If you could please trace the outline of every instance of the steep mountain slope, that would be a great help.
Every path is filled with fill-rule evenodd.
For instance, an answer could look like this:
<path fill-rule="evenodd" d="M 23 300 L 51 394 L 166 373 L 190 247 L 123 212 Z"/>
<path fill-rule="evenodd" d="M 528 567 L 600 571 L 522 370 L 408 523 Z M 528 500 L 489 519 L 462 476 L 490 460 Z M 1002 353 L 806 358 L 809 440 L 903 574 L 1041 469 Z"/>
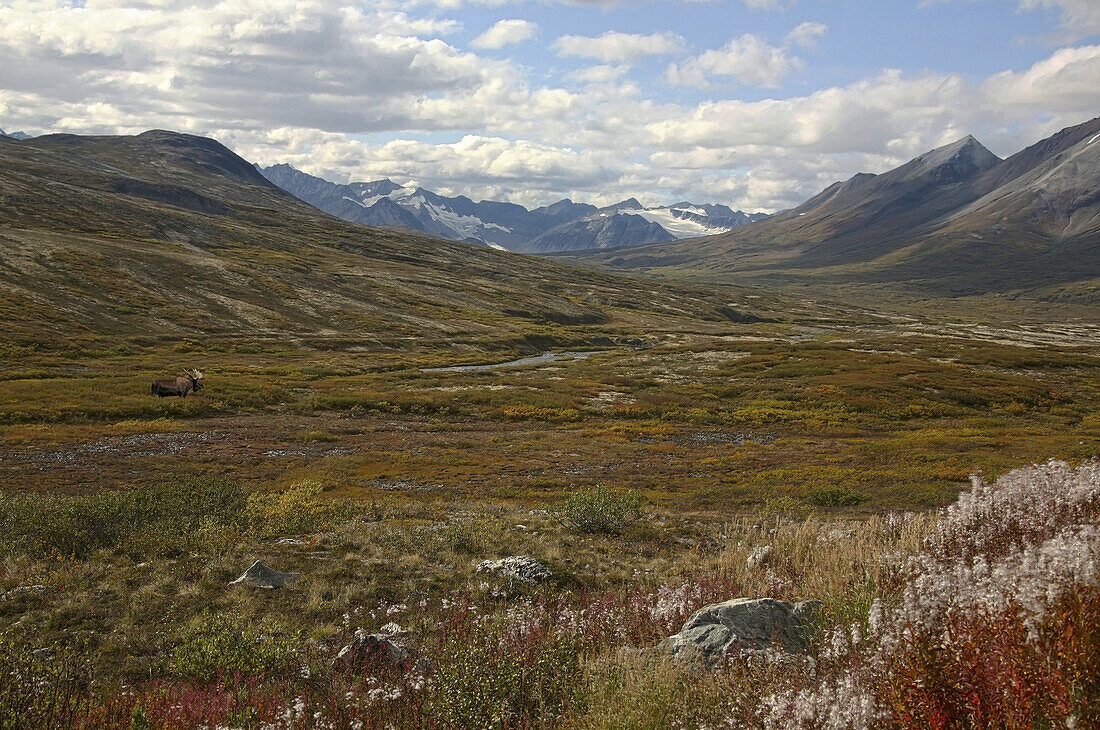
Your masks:
<path fill-rule="evenodd" d="M 421 188 L 403 188 L 388 180 L 337 185 L 282 164 L 260 169 L 269 180 L 297 197 L 340 218 L 369 225 L 401 226 L 449 239 L 523 252 L 544 253 L 637 245 L 726 232 L 738 226 L 767 216 L 733 211 L 726 206 L 683 203 L 673 206 L 647 209 L 634 198 L 603 209 L 566 200 L 530 211 L 515 204 L 492 201 L 475 202 L 463 196 L 447 198 Z M 614 219 L 628 214 L 638 216 L 643 220 Z"/>
<path fill-rule="evenodd" d="M 950 216 L 943 226 L 944 230 L 962 230 L 996 235 L 1009 227 L 1064 239 L 1100 230 L 1100 118 L 1088 124 L 1067 130 L 1024 150 L 1005 161 L 983 186 L 988 192 Z"/>
<path fill-rule="evenodd" d="M 614 248 L 677 240 L 658 223 L 646 220 L 642 216 L 612 211 L 599 213 L 559 225 L 532 240 L 524 249 L 533 253 L 541 253 Z"/>
<path fill-rule="evenodd" d="M 1100 221 L 1100 118 L 1063 131 L 1002 161 L 969 136 L 920 156 L 898 168 L 879 175 L 861 174 L 830 186 L 800 206 L 724 235 L 605 254 L 596 259 L 617 267 L 675 269 L 723 275 L 734 273 L 769 281 L 860 282 L 886 281 L 908 282 L 948 293 L 1012 290 L 1088 280 L 1100 276 L 1100 257 L 1096 256 Z"/>
<path fill-rule="evenodd" d="M 0 341 L 74 343 L 108 333 L 174 340 L 182 336 L 300 338 L 359 348 L 431 346 L 476 347 L 535 338 L 542 342 L 600 340 L 691 324 L 729 322 L 729 296 L 711 299 L 706 294 L 390 229 L 368 228 L 335 219 L 294 198 L 262 177 L 254 167 L 213 140 L 157 130 L 133 137 L 45 136 L 22 142 L 0 139 Z"/>

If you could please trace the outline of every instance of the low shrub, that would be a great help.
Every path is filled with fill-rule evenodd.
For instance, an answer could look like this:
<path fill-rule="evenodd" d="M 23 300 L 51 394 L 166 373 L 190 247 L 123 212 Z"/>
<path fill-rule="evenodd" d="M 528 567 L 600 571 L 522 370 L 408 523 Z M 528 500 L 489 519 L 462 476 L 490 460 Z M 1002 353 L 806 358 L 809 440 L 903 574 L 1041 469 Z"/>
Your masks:
<path fill-rule="evenodd" d="M 309 443 L 328 443 L 337 441 L 339 439 L 329 432 L 321 430 L 310 430 L 306 431 L 300 431 L 297 435 L 297 440 Z"/>
<path fill-rule="evenodd" d="M 555 513 L 559 520 L 567 526 L 580 532 L 613 534 L 617 534 L 640 518 L 642 498 L 638 491 L 614 489 L 599 485 L 592 489 L 571 491 Z"/>
<path fill-rule="evenodd" d="M 118 549 L 134 558 L 171 555 L 202 546 L 192 539 L 202 529 L 234 527 L 240 523 L 246 495 L 239 485 L 223 479 L 194 478 L 144 488 L 113 491 L 78 497 L 0 493 L 0 533 L 7 537 L 0 547 L 9 554 L 23 553 L 38 556 L 55 554 L 82 559 L 98 549 Z"/>
<path fill-rule="evenodd" d="M 351 509 L 346 502 L 327 499 L 322 495 L 323 489 L 321 483 L 306 480 L 283 491 L 273 492 L 254 492 L 247 497 L 247 515 L 255 534 L 264 537 L 291 534 L 313 533 L 331 528 L 350 517 Z"/>
<path fill-rule="evenodd" d="M 805 497 L 806 501 L 813 505 L 821 507 L 842 507 L 859 505 L 869 500 L 870 496 L 857 490 L 842 486 L 831 486 L 814 488 Z"/>
<path fill-rule="evenodd" d="M 243 620 L 226 613 L 214 613 L 207 611 L 202 614 L 194 625 L 185 629 L 180 643 L 171 650 L 165 666 L 166 671 L 173 676 L 209 682 L 219 677 L 249 676 L 281 670 L 293 663 L 300 648 L 295 641 L 284 633 L 278 624 L 268 623 L 255 627 L 248 626 Z"/>
<path fill-rule="evenodd" d="M 82 671 L 69 655 L 52 648 L 36 649 L 7 635 L 0 634 L 0 730 L 19 730 L 26 728 L 65 727 L 79 713 L 84 704 L 83 690 L 89 682 L 87 671 Z"/>

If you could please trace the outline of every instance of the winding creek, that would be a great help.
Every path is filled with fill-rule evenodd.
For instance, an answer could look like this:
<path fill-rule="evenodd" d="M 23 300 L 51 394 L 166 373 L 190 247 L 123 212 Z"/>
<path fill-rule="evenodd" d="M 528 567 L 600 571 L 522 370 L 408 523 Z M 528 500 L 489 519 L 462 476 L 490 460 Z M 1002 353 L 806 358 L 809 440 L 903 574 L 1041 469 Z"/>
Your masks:
<path fill-rule="evenodd" d="M 585 359 L 593 355 L 600 354 L 608 351 L 602 350 L 594 351 L 581 351 L 547 352 L 503 362 L 482 364 L 461 365 L 442 367 L 422 368 L 421 372 L 427 373 L 446 372 L 464 372 L 485 371 L 497 369 L 549 363 L 564 360 L 576 360 Z"/>

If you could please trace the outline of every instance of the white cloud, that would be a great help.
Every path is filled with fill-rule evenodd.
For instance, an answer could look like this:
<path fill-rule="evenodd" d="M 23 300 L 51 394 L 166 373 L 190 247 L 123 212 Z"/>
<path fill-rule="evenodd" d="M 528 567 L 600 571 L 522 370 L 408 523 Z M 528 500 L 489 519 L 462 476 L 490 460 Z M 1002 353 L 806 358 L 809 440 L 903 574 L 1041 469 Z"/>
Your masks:
<path fill-rule="evenodd" d="M 1004 71 L 990 76 L 980 86 L 983 104 L 997 108 L 1016 117 L 1030 118 L 1038 110 L 1047 109 L 1051 111 L 1093 113 L 1100 111 L 1100 44 L 1060 49 L 1023 72 Z"/>
<path fill-rule="evenodd" d="M 507 45 L 519 43 L 533 38 L 538 28 L 537 24 L 530 21 L 519 19 L 504 19 L 497 22 L 492 26 L 473 40 L 472 45 L 479 48 L 500 49 Z"/>
<path fill-rule="evenodd" d="M 366 132 L 406 125 L 445 129 L 449 122 L 442 118 L 414 118 L 423 100 L 446 95 L 474 95 L 499 83 L 511 73 L 507 65 L 462 52 L 437 37 L 455 30 L 455 21 L 418 19 L 382 7 L 369 12 L 324 1 L 314 3 L 274 0 L 255 7 L 232 0 L 218 0 L 197 6 L 115 6 L 107 0 L 91 0 L 82 8 L 40 0 L 0 8 L 0 90 L 40 93 L 61 103 L 104 103 L 137 111 L 134 121 L 180 127 L 184 118 L 212 128 L 232 118 L 240 127 L 309 126 L 348 132 Z"/>
<path fill-rule="evenodd" d="M 827 25 L 817 22 L 803 22 L 790 31 L 785 38 L 786 42 L 790 45 L 811 48 L 816 46 L 818 37 L 827 32 Z"/>
<path fill-rule="evenodd" d="M 774 88 L 779 87 L 784 79 L 791 73 L 802 69 L 805 63 L 791 55 L 788 48 L 770 45 L 760 37 L 752 34 L 745 34 L 731 40 L 721 49 L 711 49 L 681 64 L 670 64 L 666 74 L 667 80 L 673 84 L 683 84 L 704 88 L 710 88 L 713 76 L 722 76 L 735 78 L 742 83 Z"/>
<path fill-rule="evenodd" d="M 1047 8 L 1058 8 L 1061 13 L 1062 24 L 1071 33 L 1080 37 L 1095 33 L 1100 33 L 1100 3 L 1095 0 L 1020 0 L 1020 7 L 1024 9 Z"/>
<path fill-rule="evenodd" d="M 554 47 L 559 55 L 596 59 L 606 63 L 635 61 L 646 56 L 671 54 L 681 50 L 683 42 L 679 36 L 669 33 L 658 33 L 647 35 L 608 31 L 596 37 L 569 35 L 560 36 L 554 43 Z"/>
<path fill-rule="evenodd" d="M 918 154 L 972 133 L 999 155 L 1006 156 L 1062 128 L 1085 121 L 1100 108 L 1100 45 L 1061 49 L 1022 72 L 999 72 L 976 84 L 957 74 L 924 74 L 910 77 L 895 70 L 843 87 L 825 88 L 807 96 L 746 102 L 736 100 L 708 101 L 646 123 L 654 166 L 667 171 L 678 168 L 705 177 L 708 170 L 731 170 L 736 178 L 756 182 L 755 187 L 746 187 L 742 204 L 779 207 L 805 199 L 829 183 L 860 171 L 880 172 L 907 161 Z M 761 180 L 786 180 L 786 194 L 776 188 L 771 199 L 759 196 L 772 187 Z"/>
<path fill-rule="evenodd" d="M 784 0 L 742 0 L 746 7 L 754 10 L 771 9 L 781 8 L 785 6 Z"/>
<path fill-rule="evenodd" d="M 618 82 L 629 69 L 623 65 L 614 65 L 600 64 L 579 69 L 570 73 L 570 77 L 576 80 L 588 83 L 597 84 L 605 84 Z"/>
<path fill-rule="evenodd" d="M 723 202 L 751 210 L 787 207 L 858 171 L 883 171 L 932 147 L 971 132 L 1001 156 L 1096 114 L 1100 106 L 1100 45 L 1058 49 L 1029 68 L 1004 71 L 976 81 L 956 74 L 883 71 L 863 80 L 794 97 L 742 101 L 713 91 L 704 102 L 672 103 L 661 92 L 694 100 L 694 92 L 648 86 L 654 82 L 629 64 L 648 56 L 685 52 L 678 35 L 610 33 L 595 37 L 566 36 L 554 46 L 563 55 L 594 59 L 579 69 L 528 68 L 461 49 L 445 40 L 461 26 L 453 20 L 399 11 L 396 0 L 378 0 L 368 9 L 334 0 L 204 0 L 189 7 L 158 0 L 139 5 L 123 0 L 89 0 L 84 8 L 64 7 L 65 0 L 23 0 L 0 6 L 0 126 L 32 132 L 131 133 L 158 126 L 216 137 L 249 159 L 267 164 L 284 161 L 333 179 L 413 179 L 440 192 L 540 204 L 562 197 L 608 203 L 634 195 L 653 201 Z M 721 48 L 674 60 L 682 83 L 705 85 L 727 80 L 773 87 L 802 65 L 793 49 L 808 46 L 824 29 L 804 22 L 776 46 L 745 34 Z"/>
<path fill-rule="evenodd" d="M 394 140 L 380 145 L 372 145 L 335 135 L 293 141 L 284 134 L 269 136 L 262 145 L 242 148 L 259 160 L 288 162 L 305 171 L 333 180 L 372 180 L 387 177 L 401 181 L 413 179 L 423 186 L 445 195 L 465 194 L 475 199 L 506 198 L 535 205 L 549 202 L 546 196 L 559 198 L 571 194 L 589 195 L 580 191 L 614 182 L 622 172 L 622 162 L 608 153 L 580 151 L 566 147 L 480 135 L 466 135 L 454 143 L 433 144 L 409 139 Z M 303 143 L 290 155 L 284 147 L 288 143 Z"/>

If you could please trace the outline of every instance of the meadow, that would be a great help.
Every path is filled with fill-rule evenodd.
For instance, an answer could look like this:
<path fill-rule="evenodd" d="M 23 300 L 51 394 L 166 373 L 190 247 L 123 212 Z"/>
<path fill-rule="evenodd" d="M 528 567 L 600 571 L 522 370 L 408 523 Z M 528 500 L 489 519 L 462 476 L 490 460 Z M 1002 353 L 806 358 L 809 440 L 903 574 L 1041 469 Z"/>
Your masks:
<path fill-rule="evenodd" d="M 1050 580 L 1051 595 L 1038 599 L 997 583 L 1004 600 L 951 605 L 950 577 L 976 563 L 1032 566 L 1058 546 L 1092 556 L 1100 430 L 1099 351 L 1092 337 L 1040 337 L 1026 331 L 946 331 L 868 323 L 824 325 L 769 322 L 588 343 L 589 357 L 482 371 L 424 372 L 424 368 L 504 360 L 533 351 L 529 342 L 503 348 L 365 348 L 353 343 L 249 339 L 97 338 L 51 345 L 5 342 L 0 401 L 0 677 L 0 727 L 547 727 L 580 728 L 830 727 L 1084 727 L 1095 721 L 1097 648 L 1097 599 L 1091 567 Z M 700 606 L 738 596 L 823 601 L 823 618 L 810 655 L 727 665 L 712 673 L 671 661 L 652 649 Z M 407 631 L 408 661 L 359 671 L 340 670 L 333 658 L 359 628 L 373 632 L 391 623 Z M 589 530 L 559 513 L 568 500 L 603 488 L 623 499 L 634 520 Z M 532 555 L 554 573 L 542 586 L 517 585 L 475 572 L 479 561 L 510 555 Z M 148 394 L 149 382 L 189 366 L 205 370 L 208 384 L 199 397 L 158 399 Z M 302 576 L 286 588 L 269 591 L 227 585 L 255 560 Z M 966 497 L 972 474 L 1017 497 L 1001 506 L 985 487 Z M 1006 692 L 1022 698 L 1007 716 L 994 709 Z M 958 515 L 968 508 L 985 516 L 978 530 Z M 766 565 L 748 559 L 764 545 L 775 551 Z M 1044 515 L 1041 528 L 1023 530 L 1026 515 Z M 1052 458 L 1066 463 L 1013 472 Z M 915 586 L 942 586 L 920 599 Z M 941 619 L 926 627 L 922 606 Z"/>

